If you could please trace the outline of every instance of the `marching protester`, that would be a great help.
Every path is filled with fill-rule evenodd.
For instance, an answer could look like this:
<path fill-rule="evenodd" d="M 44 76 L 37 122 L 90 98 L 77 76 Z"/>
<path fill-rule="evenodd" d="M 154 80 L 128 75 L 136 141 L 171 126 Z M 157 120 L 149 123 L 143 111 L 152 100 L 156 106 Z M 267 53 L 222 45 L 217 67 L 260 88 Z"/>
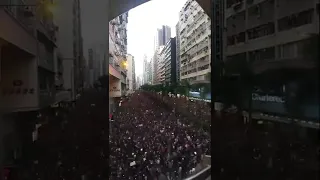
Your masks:
<path fill-rule="evenodd" d="M 177 179 L 188 176 L 190 172 L 194 171 L 204 155 L 209 152 L 210 138 L 209 134 L 198 128 L 189 124 L 189 120 L 185 117 L 173 112 L 171 108 L 164 106 L 163 103 L 154 101 L 146 93 L 142 92 L 133 95 L 127 103 L 122 106 L 123 110 L 114 114 L 113 131 L 110 137 L 110 163 L 111 175 L 110 179 Z"/>

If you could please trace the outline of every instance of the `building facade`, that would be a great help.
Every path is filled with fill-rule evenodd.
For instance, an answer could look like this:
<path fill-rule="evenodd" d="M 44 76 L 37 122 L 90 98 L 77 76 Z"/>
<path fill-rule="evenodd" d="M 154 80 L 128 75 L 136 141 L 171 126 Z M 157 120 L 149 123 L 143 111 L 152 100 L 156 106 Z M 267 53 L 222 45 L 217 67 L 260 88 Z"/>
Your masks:
<path fill-rule="evenodd" d="M 127 75 L 129 66 L 127 59 L 127 34 L 128 12 L 121 15 L 110 21 L 109 26 L 109 88 L 110 86 L 109 93 L 109 97 L 110 97 L 109 101 L 111 107 L 116 107 L 116 102 L 115 104 L 116 99 L 122 96 L 127 94 L 127 91 L 129 83 L 130 82 Z"/>
<path fill-rule="evenodd" d="M 180 82 L 180 33 L 179 26 L 180 28 L 179 21 L 176 26 L 176 77 L 177 83 Z"/>
<path fill-rule="evenodd" d="M 143 62 L 143 71 L 142 78 L 143 84 L 147 84 L 148 75 L 147 71 L 148 73 L 148 62 L 147 57 L 148 56 L 144 55 Z"/>
<path fill-rule="evenodd" d="M 157 29 L 157 33 L 155 42 L 156 46 L 156 49 L 160 47 L 161 46 L 163 46 L 170 40 L 171 36 L 171 28 L 169 26 L 165 25 L 164 24 L 161 28 Z"/>
<path fill-rule="evenodd" d="M 227 5 L 225 11 L 225 26 L 226 30 L 225 37 L 225 49 L 226 61 L 232 61 L 236 59 L 243 59 L 249 62 L 265 61 L 278 59 L 293 58 L 298 58 L 302 56 L 302 48 L 308 41 L 309 37 L 313 34 L 319 34 L 319 15 L 316 9 L 317 0 L 303 1 L 287 4 L 287 0 L 269 0 L 257 1 L 253 0 L 248 2 L 240 1 L 237 3 L 233 3 L 233 1 L 227 1 Z M 289 23 L 294 21 L 296 23 Z"/>
<path fill-rule="evenodd" d="M 32 143 L 31 135 L 34 127 L 37 112 L 49 107 L 55 103 L 56 94 L 55 77 L 56 72 L 58 72 L 56 63 L 57 57 L 57 37 L 58 27 L 55 23 L 53 14 L 50 10 L 47 17 L 43 14 L 39 13 L 39 11 L 47 9 L 47 5 L 39 4 L 36 9 L 34 6 L 28 6 L 28 4 L 37 4 L 36 0 L 31 0 L 27 2 L 21 1 L 16 1 L 14 5 L 2 6 L 0 8 L 0 93 L 0 168 L 3 169 L 4 165 L 12 164 L 19 154 L 14 154 L 26 143 Z M 2 1 L 2 5 L 10 1 Z"/>
<path fill-rule="evenodd" d="M 182 9 L 179 14 L 179 25 L 180 57 L 180 80 L 187 80 L 191 83 L 202 82 L 209 82 L 209 74 L 211 71 L 210 61 L 211 55 L 211 21 L 210 19 L 196 1 L 188 0 Z"/>
<path fill-rule="evenodd" d="M 128 84 L 128 93 L 133 93 L 135 89 L 135 83 L 136 79 L 135 74 L 135 60 L 133 56 L 129 54 L 127 56 L 128 67 L 127 65 L 127 79 L 129 83 Z"/>
<path fill-rule="evenodd" d="M 164 64 L 164 72 L 165 82 L 163 82 L 167 85 L 175 84 L 177 82 L 176 71 L 176 38 L 171 38 L 165 46 L 163 50 L 164 58 L 163 60 Z"/>
<path fill-rule="evenodd" d="M 91 2 L 84 0 L 80 0 L 81 12 L 81 24 L 83 24 L 81 30 L 83 41 L 82 39 L 83 49 L 83 54 L 85 61 L 85 79 L 84 81 L 87 87 L 92 86 L 96 83 L 99 77 L 103 75 L 104 72 L 107 72 L 106 67 L 103 68 L 102 64 L 107 64 L 108 59 L 109 39 L 108 35 L 109 29 L 109 25 L 105 18 L 109 18 L 108 9 L 108 1 L 98 0 Z"/>
<path fill-rule="evenodd" d="M 273 0 L 251 1 L 227 1 L 225 9 L 225 28 L 224 43 L 225 64 L 228 67 L 238 67 L 244 64 L 249 64 L 252 68 L 254 74 L 266 74 L 271 71 L 274 76 L 278 75 L 277 81 L 278 87 L 269 85 L 268 89 L 259 87 L 255 87 L 252 97 L 252 107 L 259 119 L 281 120 L 288 121 L 287 117 L 299 119 L 299 124 L 302 118 L 306 123 L 304 125 L 308 127 L 319 127 L 320 124 L 314 123 L 319 117 L 319 103 L 314 101 L 318 90 L 316 83 L 312 79 L 316 79 L 315 75 L 317 71 L 315 60 L 319 56 L 311 52 L 319 51 L 312 43 L 314 35 L 319 35 L 319 0 L 301 1 Z M 272 93 L 272 100 L 263 99 Z M 308 95 L 300 95 L 299 92 L 307 92 Z M 270 119 L 270 115 L 276 115 L 276 118 Z M 283 74 L 284 71 L 286 78 L 282 78 Z M 298 103 L 297 97 L 302 98 Z M 264 112 L 263 118 L 260 112 Z"/>
<path fill-rule="evenodd" d="M 83 55 L 81 21 L 80 0 L 75 0 L 73 1 L 62 1 L 58 3 L 60 11 L 55 14 L 54 20 L 59 27 L 59 31 L 57 35 L 57 43 L 58 47 L 57 51 L 56 72 L 56 76 L 57 96 L 56 100 L 58 101 L 63 100 L 74 100 L 77 94 L 83 86 L 84 80 L 84 67 L 85 67 Z M 66 90 L 71 90 L 68 98 L 66 99 Z"/>

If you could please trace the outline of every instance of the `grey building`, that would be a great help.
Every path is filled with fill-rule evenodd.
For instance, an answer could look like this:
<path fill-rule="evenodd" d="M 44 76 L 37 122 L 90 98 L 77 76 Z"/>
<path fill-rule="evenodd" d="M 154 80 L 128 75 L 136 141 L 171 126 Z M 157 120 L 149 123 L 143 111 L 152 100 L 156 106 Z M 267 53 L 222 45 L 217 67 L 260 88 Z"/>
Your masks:
<path fill-rule="evenodd" d="M 171 38 L 165 46 L 163 50 L 162 49 L 164 56 L 163 62 L 164 61 L 165 80 L 165 84 L 173 84 L 177 82 L 176 75 L 176 38 Z"/>
<path fill-rule="evenodd" d="M 246 64 L 252 67 L 253 73 L 261 75 L 268 71 L 279 76 L 278 87 L 261 88 L 258 84 L 254 89 L 252 96 L 252 108 L 256 113 L 255 117 L 261 119 L 266 119 L 275 121 L 292 122 L 286 117 L 294 118 L 301 125 L 308 127 L 315 127 L 319 128 L 319 124 L 313 126 L 311 122 L 319 119 L 319 111 L 318 104 L 312 100 L 317 96 L 315 83 L 311 81 L 309 83 L 308 73 L 318 72 L 316 62 L 318 57 L 309 52 L 305 53 L 307 48 L 319 48 L 312 46 L 314 35 L 319 35 L 319 10 L 316 8 L 320 5 L 318 0 L 297 1 L 279 0 L 264 0 L 236 1 L 227 0 L 225 12 L 225 26 L 224 43 L 225 64 L 227 68 L 227 74 L 238 74 L 242 65 Z M 308 93 L 305 100 L 298 102 L 296 98 L 299 91 L 307 91 Z M 271 94 L 273 95 L 271 100 L 264 98 Z M 294 110 L 290 109 L 291 104 L 295 104 Z M 300 123 L 301 118 L 302 120 L 309 123 Z M 281 77 L 283 72 L 287 78 Z M 247 108 L 250 105 L 246 104 Z"/>
<path fill-rule="evenodd" d="M 176 26 L 176 78 L 177 82 L 180 82 L 180 37 L 179 22 L 178 22 Z"/>
<path fill-rule="evenodd" d="M 165 25 L 163 25 L 162 28 L 158 29 L 157 32 L 157 39 L 156 43 L 157 42 L 156 46 L 159 47 L 159 46 L 163 46 L 170 40 L 171 36 L 171 28 L 169 26 Z"/>
<path fill-rule="evenodd" d="M 228 0 L 225 8 L 225 28 L 226 32 L 224 38 L 225 46 L 226 63 L 239 63 L 239 61 L 250 62 L 256 64 L 270 62 L 277 60 L 279 62 L 281 61 L 285 63 L 285 61 L 302 65 L 306 65 L 303 57 L 302 50 L 309 40 L 312 34 L 319 34 L 319 11 L 316 10 L 318 0 L 299 1 L 277 0 L 266 0 L 234 1 Z M 267 68 L 266 63 L 263 68 Z M 258 68 L 259 71 L 264 69 Z M 293 61 L 286 61 L 289 59 Z"/>

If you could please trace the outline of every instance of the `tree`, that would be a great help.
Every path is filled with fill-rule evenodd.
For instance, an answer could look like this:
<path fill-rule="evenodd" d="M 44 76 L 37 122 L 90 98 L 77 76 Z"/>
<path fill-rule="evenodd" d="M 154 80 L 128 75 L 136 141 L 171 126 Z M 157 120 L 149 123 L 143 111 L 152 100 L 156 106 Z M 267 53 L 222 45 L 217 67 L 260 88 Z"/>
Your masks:
<path fill-rule="evenodd" d="M 186 96 L 190 97 L 188 96 L 190 96 L 189 92 L 191 88 L 191 85 L 188 80 L 184 79 L 185 80 L 182 80 L 181 84 L 183 88 L 184 86 Z"/>

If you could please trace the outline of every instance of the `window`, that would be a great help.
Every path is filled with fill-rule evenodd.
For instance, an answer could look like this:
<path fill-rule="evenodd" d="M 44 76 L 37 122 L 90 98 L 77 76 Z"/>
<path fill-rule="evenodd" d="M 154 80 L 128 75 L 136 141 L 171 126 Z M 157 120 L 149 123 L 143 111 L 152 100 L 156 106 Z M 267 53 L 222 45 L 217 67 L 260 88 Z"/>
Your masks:
<path fill-rule="evenodd" d="M 242 32 L 238 34 L 235 38 L 236 38 L 236 42 L 238 43 L 245 42 L 245 32 Z"/>
<path fill-rule="evenodd" d="M 258 38 L 266 36 L 273 34 L 274 34 L 275 30 L 275 28 L 274 23 L 271 22 L 263 25 L 261 25 L 251 29 L 247 30 L 248 38 L 249 40 Z"/>
<path fill-rule="evenodd" d="M 235 45 L 235 36 L 231 36 L 227 37 L 227 44 L 228 46 Z"/>
<path fill-rule="evenodd" d="M 278 53 L 278 57 L 281 58 L 293 58 L 302 57 L 304 55 L 305 47 L 309 42 L 309 40 L 302 40 L 297 42 L 289 43 L 278 46 L 279 50 Z"/>
<path fill-rule="evenodd" d="M 308 24 L 311 24 L 313 20 L 313 15 L 314 9 L 310 9 L 296 14 L 293 14 L 289 16 L 287 16 L 278 20 L 278 31 L 283 31 L 287 30 L 301 26 Z"/>
<path fill-rule="evenodd" d="M 248 16 L 253 16 L 260 17 L 261 16 L 260 5 L 256 5 L 256 6 L 249 8 L 248 12 Z"/>
<path fill-rule="evenodd" d="M 275 47 L 268 47 L 270 48 L 266 48 L 253 51 L 249 52 L 249 62 L 251 62 L 265 60 L 275 59 Z"/>

